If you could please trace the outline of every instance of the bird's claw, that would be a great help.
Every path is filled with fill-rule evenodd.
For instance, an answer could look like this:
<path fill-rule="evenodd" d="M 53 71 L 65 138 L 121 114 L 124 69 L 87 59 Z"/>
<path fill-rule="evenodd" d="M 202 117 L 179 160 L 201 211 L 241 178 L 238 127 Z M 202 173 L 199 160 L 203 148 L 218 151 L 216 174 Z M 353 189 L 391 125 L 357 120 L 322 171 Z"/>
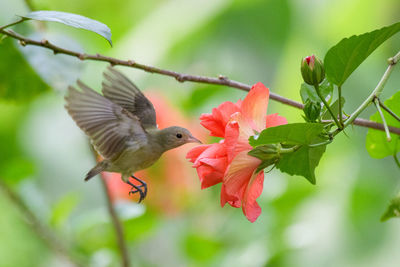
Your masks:
<path fill-rule="evenodd" d="M 139 179 L 134 176 L 130 176 L 141 183 L 140 185 L 135 185 L 128 181 L 127 183 L 132 186 L 131 190 L 129 193 L 129 195 L 134 194 L 138 192 L 139 192 L 140 196 L 138 203 L 141 203 L 142 199 L 143 201 L 147 195 L 147 184 L 143 181 Z M 143 188 L 144 190 L 140 189 Z"/>

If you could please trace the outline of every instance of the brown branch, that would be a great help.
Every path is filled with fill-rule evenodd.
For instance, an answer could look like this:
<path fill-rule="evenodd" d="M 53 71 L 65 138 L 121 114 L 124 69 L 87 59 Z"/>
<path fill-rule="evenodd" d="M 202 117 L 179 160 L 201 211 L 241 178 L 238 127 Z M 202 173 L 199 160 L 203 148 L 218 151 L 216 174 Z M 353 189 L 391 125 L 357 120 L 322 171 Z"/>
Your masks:
<path fill-rule="evenodd" d="M 122 264 L 120 264 L 124 267 L 129 267 L 130 265 L 129 257 L 127 247 L 124 238 L 124 234 L 123 227 L 117 215 L 113 205 L 111 195 L 108 187 L 104 177 L 102 175 L 100 180 L 101 180 L 104 191 L 105 192 L 108 211 L 112 219 L 112 222 L 114 226 L 114 228 L 116 232 L 117 241 L 120 253 L 121 253 L 122 260 Z"/>
<path fill-rule="evenodd" d="M 46 40 L 38 41 L 27 38 L 13 31 L 0 28 L 0 32 L 13 38 L 18 40 L 22 46 L 30 45 L 42 47 L 52 50 L 54 54 L 63 54 L 73 56 L 78 58 L 81 60 L 90 60 L 108 62 L 113 66 L 118 65 L 139 69 L 150 73 L 154 73 L 175 78 L 177 81 L 182 82 L 188 81 L 192 82 L 219 85 L 223 85 L 247 91 L 251 90 L 251 86 L 237 81 L 231 80 L 224 76 L 220 76 L 216 78 L 203 76 L 185 74 L 159 68 L 148 65 L 142 64 L 132 60 L 123 60 L 106 56 L 99 54 L 87 54 L 69 50 L 55 45 Z M 303 104 L 293 100 L 284 97 L 274 93 L 270 92 L 270 98 L 276 101 L 299 109 L 303 109 Z M 382 124 L 358 118 L 353 121 L 354 125 L 376 129 L 384 131 L 384 128 Z M 400 128 L 390 127 L 390 132 L 400 135 Z"/>
<path fill-rule="evenodd" d="M 26 222 L 31 228 L 44 242 L 48 247 L 62 257 L 66 259 L 76 266 L 81 267 L 86 266 L 74 255 L 65 246 L 55 235 L 52 230 L 45 226 L 27 206 L 19 196 L 0 178 L 0 187 L 4 194 L 20 211 L 25 218 Z"/>

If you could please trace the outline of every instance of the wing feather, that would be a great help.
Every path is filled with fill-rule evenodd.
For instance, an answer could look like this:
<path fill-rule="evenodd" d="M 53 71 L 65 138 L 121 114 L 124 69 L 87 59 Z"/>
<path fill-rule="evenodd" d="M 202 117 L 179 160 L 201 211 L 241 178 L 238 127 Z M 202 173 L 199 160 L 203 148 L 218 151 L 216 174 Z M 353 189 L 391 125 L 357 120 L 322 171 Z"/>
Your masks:
<path fill-rule="evenodd" d="M 68 93 L 66 97 L 66 109 L 76 123 L 90 138 L 97 151 L 105 158 L 112 159 L 119 156 L 121 152 L 128 148 L 131 149 L 138 149 L 147 142 L 147 136 L 138 118 L 122 107 L 96 92 L 78 80 L 77 84 L 82 91 L 79 91 L 71 85 L 68 89 Z"/>
<path fill-rule="evenodd" d="M 156 122 L 156 115 L 154 107 L 152 104 L 134 84 L 124 75 L 122 73 L 111 67 L 108 67 L 107 71 L 103 75 L 105 79 L 102 84 L 102 91 L 104 96 L 113 102 L 119 105 L 133 114 L 138 117 L 141 123 L 144 128 L 152 128 L 157 127 Z"/>

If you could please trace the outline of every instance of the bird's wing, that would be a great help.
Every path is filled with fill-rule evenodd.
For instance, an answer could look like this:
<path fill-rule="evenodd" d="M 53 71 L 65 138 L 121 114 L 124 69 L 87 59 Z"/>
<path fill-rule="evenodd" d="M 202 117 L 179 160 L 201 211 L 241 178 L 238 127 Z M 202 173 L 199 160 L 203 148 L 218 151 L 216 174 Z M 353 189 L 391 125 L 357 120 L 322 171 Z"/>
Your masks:
<path fill-rule="evenodd" d="M 68 89 L 68 93 L 66 97 L 66 108 L 68 112 L 77 124 L 90 138 L 97 151 L 105 158 L 112 159 L 119 156 L 121 152 L 128 148 L 131 149 L 138 149 L 147 143 L 147 136 L 137 117 L 126 110 L 93 90 L 78 80 L 77 84 L 83 91 L 79 91 L 71 86 Z"/>
<path fill-rule="evenodd" d="M 134 84 L 124 75 L 122 73 L 111 67 L 108 67 L 107 71 L 103 73 L 105 80 L 102 84 L 102 91 L 104 96 L 113 102 L 119 105 L 130 112 L 135 115 L 139 118 L 140 122 L 145 129 L 157 127 L 156 122 L 156 115 L 154 107 L 152 104 Z"/>

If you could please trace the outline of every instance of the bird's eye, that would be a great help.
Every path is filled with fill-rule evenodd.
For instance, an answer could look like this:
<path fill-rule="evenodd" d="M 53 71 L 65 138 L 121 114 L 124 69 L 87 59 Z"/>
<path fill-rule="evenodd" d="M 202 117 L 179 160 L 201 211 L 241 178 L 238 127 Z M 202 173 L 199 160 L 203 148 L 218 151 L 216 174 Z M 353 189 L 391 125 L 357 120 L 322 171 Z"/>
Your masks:
<path fill-rule="evenodd" d="M 176 135 L 177 138 L 182 138 L 182 134 L 179 133 L 177 134 Z"/>

